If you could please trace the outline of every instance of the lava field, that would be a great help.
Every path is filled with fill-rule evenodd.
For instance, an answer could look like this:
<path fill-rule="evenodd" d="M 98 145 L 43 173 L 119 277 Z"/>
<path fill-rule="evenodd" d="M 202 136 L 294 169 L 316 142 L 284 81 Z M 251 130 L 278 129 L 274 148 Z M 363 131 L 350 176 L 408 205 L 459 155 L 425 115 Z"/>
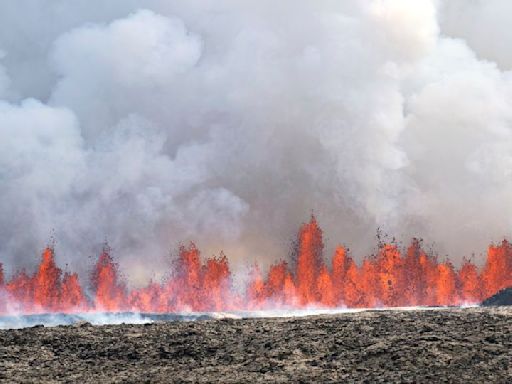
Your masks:
<path fill-rule="evenodd" d="M 148 324 L 130 324 L 95 326 L 88 323 L 54 327 L 35 327 L 0 331 L 0 381 L 8 383 L 76 383 L 151 383 L 220 382 L 224 383 L 313 382 L 506 382 L 512 381 L 512 308 L 490 308 L 369 311 L 356 313 L 288 318 L 229 319 L 181 322 L 156 322 Z"/>

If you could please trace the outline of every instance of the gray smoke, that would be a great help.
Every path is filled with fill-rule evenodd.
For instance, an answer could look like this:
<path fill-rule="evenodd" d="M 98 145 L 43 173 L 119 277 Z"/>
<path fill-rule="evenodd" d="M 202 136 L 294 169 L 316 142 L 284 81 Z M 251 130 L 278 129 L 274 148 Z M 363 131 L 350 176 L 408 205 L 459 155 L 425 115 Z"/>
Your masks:
<path fill-rule="evenodd" d="M 511 233 L 512 213 L 512 99 L 510 5 L 508 0 L 399 0 L 295 1 L 113 0 L 105 3 L 86 0 L 11 0 L 0 2 L 0 258 L 9 270 L 30 264 L 53 235 L 57 240 L 57 257 L 73 269 L 86 270 L 106 238 L 135 285 L 144 281 L 153 273 L 161 274 L 171 247 L 194 239 L 207 256 L 223 249 L 234 262 L 258 260 L 264 264 L 286 255 L 295 230 L 314 211 L 326 233 L 329 250 L 340 241 L 349 245 L 358 259 L 374 247 L 376 227 L 403 240 L 419 235 L 456 261 Z"/>

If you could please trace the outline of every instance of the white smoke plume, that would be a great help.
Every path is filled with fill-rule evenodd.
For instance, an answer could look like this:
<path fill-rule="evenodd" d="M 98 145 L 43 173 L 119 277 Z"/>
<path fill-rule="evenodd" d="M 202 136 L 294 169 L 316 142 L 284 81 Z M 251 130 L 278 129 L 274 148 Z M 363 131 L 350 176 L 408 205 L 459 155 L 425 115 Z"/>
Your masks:
<path fill-rule="evenodd" d="M 339 242 L 348 244 L 358 259 L 374 247 L 376 227 L 403 240 L 419 235 L 456 261 L 511 233 L 512 218 L 512 99 L 510 5 L 508 0 L 450 0 L 242 1 L 154 0 L 70 1 L 19 0 L 0 2 L 0 258 L 9 270 L 30 265 L 52 235 L 57 239 L 57 259 L 84 272 L 106 238 L 132 281 L 138 284 L 165 265 L 170 248 L 193 239 L 207 255 L 223 249 L 232 260 L 270 262 L 287 254 L 290 240 L 300 224 L 314 211 L 327 236 L 328 251 Z"/>

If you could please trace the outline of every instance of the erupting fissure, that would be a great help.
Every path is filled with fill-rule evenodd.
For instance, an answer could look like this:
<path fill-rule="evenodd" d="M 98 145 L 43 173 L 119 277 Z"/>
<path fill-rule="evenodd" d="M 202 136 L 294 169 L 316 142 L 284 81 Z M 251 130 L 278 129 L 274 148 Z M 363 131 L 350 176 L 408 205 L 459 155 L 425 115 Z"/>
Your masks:
<path fill-rule="evenodd" d="M 53 247 L 44 249 L 40 263 L 34 274 L 22 270 L 7 281 L 0 263 L 0 313 L 38 313 L 49 312 L 120 311 L 153 312 L 250 310 L 283 308 L 326 307 L 370 308 L 375 307 L 458 305 L 476 303 L 505 287 L 512 286 L 512 245 L 506 241 L 488 248 L 486 264 L 480 270 L 467 259 L 457 271 L 449 261 L 439 262 L 436 257 L 424 251 L 419 240 L 414 239 L 406 250 L 402 252 L 396 244 L 380 244 L 376 255 L 365 258 L 359 267 L 342 245 L 337 247 L 329 264 L 324 262 L 322 232 L 316 220 L 314 217 L 300 228 L 292 262 L 282 261 L 271 266 L 265 278 L 257 264 L 252 266 L 245 289 L 239 290 L 234 289 L 228 261 L 224 254 L 201 261 L 200 253 L 194 244 L 181 248 L 169 275 L 162 283 L 151 282 L 142 289 L 128 289 L 120 277 L 109 248 L 104 248 L 91 274 L 91 294 L 86 294 L 76 273 L 64 273 L 55 263 Z"/>

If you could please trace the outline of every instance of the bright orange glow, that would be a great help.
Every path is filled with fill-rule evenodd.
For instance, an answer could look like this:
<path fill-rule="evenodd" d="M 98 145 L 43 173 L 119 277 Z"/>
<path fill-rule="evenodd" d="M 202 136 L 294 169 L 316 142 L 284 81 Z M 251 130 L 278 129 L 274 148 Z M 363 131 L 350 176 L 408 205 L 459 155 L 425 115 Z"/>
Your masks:
<path fill-rule="evenodd" d="M 336 307 L 382 307 L 432 305 L 456 305 L 476 303 L 504 288 L 512 285 L 512 245 L 506 241 L 489 247 L 486 262 L 481 271 L 467 258 L 457 271 L 449 260 L 440 262 L 422 249 L 420 240 L 414 239 L 404 252 L 394 244 L 380 244 L 375 255 L 365 258 L 358 267 L 345 247 L 338 245 L 330 262 L 324 260 L 322 231 L 314 217 L 308 222 L 300 227 L 294 249 L 294 256 L 292 262 L 280 261 L 271 266 L 265 275 L 256 263 L 250 268 L 247 286 L 235 289 L 228 259 L 223 253 L 203 260 L 195 244 L 180 247 L 177 258 L 164 282 L 152 282 L 140 289 L 128 289 L 122 279 L 108 247 L 103 250 L 92 269 L 90 289 L 84 290 L 76 273 L 64 272 L 56 265 L 53 248 L 48 247 L 43 251 L 39 265 L 33 275 L 21 270 L 9 279 L 5 277 L 0 263 L 0 314 L 13 310 L 23 313 L 93 311 L 130 311 L 155 312 L 249 310 L 273 308 Z"/>
<path fill-rule="evenodd" d="M 485 297 L 489 296 L 501 289 L 501 288 L 510 286 L 512 283 L 512 246 L 508 241 L 503 241 L 501 245 L 495 246 L 490 246 L 488 250 L 487 260 L 482 275 L 483 288 Z"/>
<path fill-rule="evenodd" d="M 322 232 L 313 216 L 310 222 L 302 226 L 299 232 L 297 258 L 297 263 L 295 281 L 300 304 L 304 305 L 318 301 L 319 295 L 316 282 L 323 263 L 322 258 L 323 245 L 322 238 Z"/>
<path fill-rule="evenodd" d="M 459 287 L 461 299 L 463 301 L 471 303 L 472 302 L 481 302 L 484 298 L 482 287 L 481 278 L 478 274 L 476 266 L 467 260 L 465 260 L 464 263 L 459 271 L 458 280 L 460 283 L 460 287 Z"/>
<path fill-rule="evenodd" d="M 123 310 L 126 306 L 126 293 L 123 284 L 119 281 L 117 265 L 113 261 L 108 248 L 105 248 L 101 254 L 94 268 L 92 276 L 92 282 L 95 289 L 95 298 L 94 302 L 96 307 L 102 310 L 109 311 L 118 311 Z"/>
<path fill-rule="evenodd" d="M 52 249 L 46 248 L 43 253 L 39 267 L 32 281 L 33 283 L 33 296 L 34 304 L 43 308 L 48 308 L 49 310 L 54 311 L 58 309 L 61 298 L 61 277 L 62 271 L 56 266 Z"/>

